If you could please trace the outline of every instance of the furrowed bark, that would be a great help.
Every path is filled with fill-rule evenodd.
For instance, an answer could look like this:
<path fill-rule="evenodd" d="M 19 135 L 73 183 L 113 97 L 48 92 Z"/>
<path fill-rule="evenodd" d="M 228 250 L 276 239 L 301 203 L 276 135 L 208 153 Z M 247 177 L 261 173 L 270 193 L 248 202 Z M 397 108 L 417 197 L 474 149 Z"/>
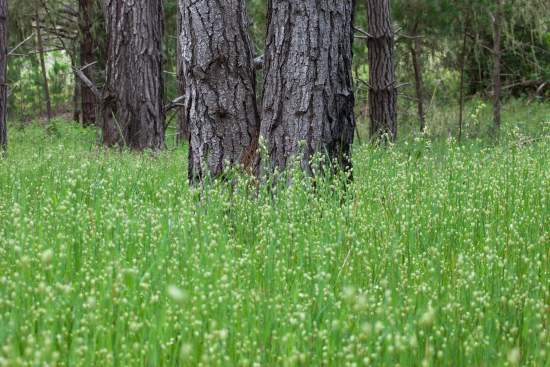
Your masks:
<path fill-rule="evenodd" d="M 94 38 L 92 32 L 92 17 L 93 0 L 79 0 L 79 13 L 80 17 L 79 21 L 80 35 L 80 65 L 89 65 L 95 61 L 94 52 Z M 96 100 L 94 94 L 88 87 L 83 85 L 81 88 L 82 120 L 82 125 L 87 126 L 95 124 L 96 118 Z M 84 72 L 87 77 L 94 82 L 94 66 L 89 66 Z"/>
<path fill-rule="evenodd" d="M 190 132 L 189 167 L 189 178 L 192 183 L 200 182 L 207 176 L 215 177 L 222 175 L 227 168 L 234 166 L 240 166 L 254 171 L 256 159 L 259 131 L 259 120 L 256 103 L 255 88 L 255 73 L 253 63 L 253 50 L 248 31 L 249 22 L 246 11 L 246 2 L 242 0 L 227 0 L 222 2 L 215 0 L 180 0 L 180 8 L 182 15 L 181 47 L 183 74 L 185 82 L 184 119 L 188 124 Z"/>
<path fill-rule="evenodd" d="M 177 112 L 177 134 L 176 138 L 178 143 L 188 142 L 190 137 L 189 128 L 187 121 L 185 117 L 185 112 L 183 107 L 178 107 Z M 183 72 L 184 68 L 183 64 L 182 51 L 181 39 L 179 36 L 177 39 L 177 48 L 176 57 L 177 61 L 176 70 L 179 95 L 183 96 L 185 92 L 185 77 Z M 182 14 L 180 9 L 178 7 L 177 20 L 177 24 L 178 34 L 181 34 L 182 28 Z"/>
<path fill-rule="evenodd" d="M 371 139 L 383 142 L 397 140 L 397 115 L 396 106 L 398 93 L 396 84 L 394 50 L 394 31 L 392 27 L 389 0 L 367 0 L 368 24 L 368 30 L 369 36 L 368 40 L 369 78 L 369 110 L 371 122 L 370 132 Z"/>
<path fill-rule="evenodd" d="M 318 153 L 328 165 L 335 162 L 335 166 L 346 170 L 351 168 L 350 154 L 355 130 L 354 99 L 352 80 L 353 0 L 300 0 L 280 1 L 270 0 L 268 6 L 268 30 L 264 65 L 265 79 L 262 112 L 261 134 L 266 144 L 272 169 L 285 170 L 295 158 L 300 162 L 301 168 L 309 174 L 313 174 L 312 159 Z"/>
<path fill-rule="evenodd" d="M 116 0 L 104 0 L 104 9 L 107 26 L 108 40 L 108 57 L 106 69 L 106 83 L 103 93 L 102 109 L 103 139 L 106 146 L 124 145 L 136 150 L 152 149 L 159 150 L 164 148 L 164 116 L 163 93 L 162 58 L 163 14 L 162 0 L 136 0 L 132 1 Z"/>
<path fill-rule="evenodd" d="M 7 93 L 8 89 L 6 77 L 7 71 L 7 62 L 8 52 L 7 48 L 8 18 L 8 7 L 7 0 L 0 0 L 0 157 L 7 148 Z"/>

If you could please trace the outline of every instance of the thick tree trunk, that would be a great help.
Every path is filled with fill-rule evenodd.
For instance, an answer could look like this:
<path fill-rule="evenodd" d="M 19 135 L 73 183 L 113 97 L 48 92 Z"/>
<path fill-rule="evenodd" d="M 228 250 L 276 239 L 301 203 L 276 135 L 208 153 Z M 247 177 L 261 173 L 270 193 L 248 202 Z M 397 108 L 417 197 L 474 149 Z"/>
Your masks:
<path fill-rule="evenodd" d="M 501 48 L 501 38 L 502 4 L 502 0 L 496 0 L 496 8 L 493 21 L 494 35 L 494 47 L 493 51 L 494 59 L 493 82 L 493 112 L 494 118 L 493 135 L 497 136 L 500 130 L 501 122 L 501 59 L 502 55 Z"/>
<path fill-rule="evenodd" d="M 103 139 L 106 146 L 123 145 L 136 150 L 152 149 L 159 150 L 164 147 L 164 118 L 162 61 L 163 15 L 162 0 L 104 0 L 104 7 L 108 37 L 108 57 L 106 71 L 106 82 L 102 104 Z"/>
<path fill-rule="evenodd" d="M 413 38 L 414 38 L 410 47 L 410 51 L 414 70 L 415 78 L 415 85 L 417 104 L 417 112 L 420 125 L 420 131 L 424 133 L 425 127 L 424 95 L 423 67 L 422 69 L 422 47 L 421 40 L 417 32 L 418 24 L 415 24 L 414 29 L 412 33 Z"/>
<path fill-rule="evenodd" d="M 189 177 L 191 182 L 197 182 L 208 176 L 220 176 L 229 167 L 239 165 L 252 170 L 256 160 L 259 131 L 259 120 L 256 103 L 255 88 L 255 73 L 253 63 L 253 51 L 248 32 L 248 20 L 245 0 L 228 0 L 221 2 L 217 0 L 180 0 L 180 8 L 182 15 L 181 49 L 185 83 L 184 118 L 188 124 L 190 132 Z"/>
<path fill-rule="evenodd" d="M 336 163 L 336 167 L 348 170 L 351 166 L 350 154 L 355 130 L 354 99 L 352 80 L 353 0 L 300 0 L 280 1 L 270 0 L 268 6 L 268 28 L 264 70 L 265 76 L 261 131 L 266 144 L 272 167 L 282 171 L 292 164 L 294 156 L 300 161 L 301 169 L 312 175 L 311 159 L 319 153 L 326 164 Z"/>
<path fill-rule="evenodd" d="M 389 0 L 367 0 L 368 22 L 368 32 L 370 36 L 368 40 L 369 77 L 369 108 L 371 123 L 371 139 L 386 141 L 395 141 L 397 137 L 397 113 L 396 109 L 397 97 L 397 90 L 395 72 L 394 47 L 394 32 L 391 21 Z"/>
<path fill-rule="evenodd" d="M 8 36 L 7 38 L 8 28 L 8 7 L 7 0 L 0 0 L 0 156 L 3 155 L 3 151 L 5 151 L 7 147 L 7 93 L 8 89 L 6 77 L 7 71 L 7 44 Z"/>
<path fill-rule="evenodd" d="M 178 88 L 178 92 L 180 96 L 183 96 L 185 92 L 185 81 L 183 60 L 182 53 L 182 48 L 181 39 L 179 36 L 177 39 L 177 44 L 176 63 L 177 61 L 176 69 Z M 177 142 L 179 143 L 188 142 L 190 137 L 189 128 L 187 121 L 185 117 L 185 111 L 183 107 L 178 107 L 177 122 Z M 181 34 L 182 30 L 182 12 L 178 7 L 177 16 L 177 24 L 178 34 Z"/>
<path fill-rule="evenodd" d="M 89 65 L 95 61 L 94 52 L 94 37 L 92 31 L 92 22 L 93 0 L 79 0 L 79 10 L 80 46 L 80 63 L 83 67 Z M 84 126 L 94 125 L 96 119 L 96 99 L 92 91 L 87 86 L 83 85 L 81 87 L 82 117 L 82 122 Z M 94 66 L 90 66 L 84 69 L 84 73 L 91 81 L 95 81 Z"/>
<path fill-rule="evenodd" d="M 47 117 L 48 122 L 52 119 L 53 115 L 52 110 L 47 71 L 45 60 L 44 50 L 43 43 L 40 20 L 38 12 L 36 12 L 36 19 L 37 45 L 37 50 L 39 58 L 42 75 L 43 80 L 44 98 L 45 96 Z"/>

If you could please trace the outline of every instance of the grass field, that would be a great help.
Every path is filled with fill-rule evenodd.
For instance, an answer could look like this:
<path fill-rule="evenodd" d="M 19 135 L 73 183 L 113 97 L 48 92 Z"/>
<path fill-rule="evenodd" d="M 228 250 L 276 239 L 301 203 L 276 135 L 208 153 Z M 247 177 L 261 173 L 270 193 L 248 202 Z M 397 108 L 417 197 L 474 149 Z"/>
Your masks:
<path fill-rule="evenodd" d="M 231 189 L 220 184 L 208 186 L 203 193 L 191 190 L 186 182 L 185 150 L 172 150 L 157 157 L 104 151 L 96 147 L 93 132 L 59 123 L 48 129 L 36 126 L 11 129 L 10 152 L 0 163 L 0 366 L 516 366 L 550 366 L 550 140 L 547 134 L 531 139 L 514 130 L 496 147 L 474 139 L 459 146 L 451 141 L 432 142 L 417 138 L 384 151 L 358 145 L 354 153 L 354 182 L 343 191 L 337 180 L 317 183 L 315 190 L 302 178 L 276 193 L 241 182 Z"/>

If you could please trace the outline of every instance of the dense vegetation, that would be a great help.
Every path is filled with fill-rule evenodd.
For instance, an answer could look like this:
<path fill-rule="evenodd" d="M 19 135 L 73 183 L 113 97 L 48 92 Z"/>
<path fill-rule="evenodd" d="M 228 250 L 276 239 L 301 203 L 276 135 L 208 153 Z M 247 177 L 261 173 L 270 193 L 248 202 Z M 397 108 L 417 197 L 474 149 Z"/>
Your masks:
<path fill-rule="evenodd" d="M 9 155 L 0 165 L 0 366 L 60 365 L 229 366 L 289 365 L 371 366 L 481 366 L 549 366 L 550 238 L 550 142 L 547 135 L 528 135 L 529 131 L 548 132 L 550 117 L 548 106 L 535 104 L 527 108 L 511 105 L 505 107 L 506 130 L 513 131 L 499 146 L 475 139 L 458 146 L 455 141 L 412 140 L 385 150 L 362 145 L 355 148 L 354 182 L 343 189 L 339 180 L 318 181 L 314 189 L 306 177 L 295 178 L 290 186 L 274 191 L 241 178 L 231 188 L 219 182 L 208 184 L 201 192 L 186 185 L 184 150 L 179 148 L 154 156 L 98 149 L 94 133 L 58 120 L 48 129 L 36 125 L 13 128 Z"/>

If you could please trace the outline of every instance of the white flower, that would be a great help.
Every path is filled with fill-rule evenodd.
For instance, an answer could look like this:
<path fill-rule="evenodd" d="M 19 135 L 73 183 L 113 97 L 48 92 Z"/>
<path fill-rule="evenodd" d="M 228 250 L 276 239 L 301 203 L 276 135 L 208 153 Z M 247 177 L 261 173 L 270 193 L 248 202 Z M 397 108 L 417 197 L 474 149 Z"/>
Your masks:
<path fill-rule="evenodd" d="M 170 298 L 172 298 L 175 302 L 180 303 L 181 303 L 186 300 L 186 295 L 184 291 L 174 285 L 169 285 L 167 289 L 167 292 Z"/>

